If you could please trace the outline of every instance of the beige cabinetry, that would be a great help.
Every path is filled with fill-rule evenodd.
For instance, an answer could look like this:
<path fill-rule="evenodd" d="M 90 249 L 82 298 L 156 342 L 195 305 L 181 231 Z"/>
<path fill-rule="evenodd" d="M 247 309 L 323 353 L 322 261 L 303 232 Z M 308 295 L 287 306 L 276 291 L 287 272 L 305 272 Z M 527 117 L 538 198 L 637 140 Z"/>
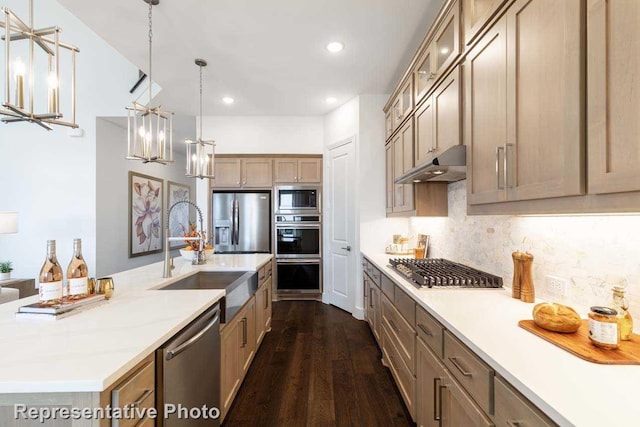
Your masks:
<path fill-rule="evenodd" d="M 498 10 L 507 0 L 463 0 L 463 5 L 465 45 L 470 45 L 475 41 L 483 29 L 488 25 L 491 18 L 495 15 Z"/>
<path fill-rule="evenodd" d="M 385 172 L 386 180 L 385 178 L 386 186 L 386 210 L 387 214 L 393 212 L 394 202 L 394 179 L 393 168 L 394 170 L 393 154 L 394 144 L 390 142 L 385 147 Z"/>
<path fill-rule="evenodd" d="M 640 2 L 619 0 L 588 0 L 587 5 L 587 67 L 588 181 L 588 192 L 594 194 L 640 191 L 640 127 L 637 122 L 640 115 L 640 97 L 636 96 L 637 80 L 640 70 L 640 58 L 637 54 L 640 44 L 640 27 L 637 20 L 640 15 Z"/>
<path fill-rule="evenodd" d="M 584 181 L 581 83 L 584 75 L 581 65 L 581 2 L 577 0 L 558 2 L 550 0 L 517 0 L 469 53 L 465 64 L 466 98 L 466 141 L 470 157 L 469 203 L 474 204 L 539 199 L 584 194 Z"/>
<path fill-rule="evenodd" d="M 460 6 L 459 1 L 452 1 L 448 6 L 443 15 L 434 26 L 434 31 L 430 32 L 431 38 L 424 45 L 423 50 L 418 56 L 413 72 L 415 84 L 414 94 L 415 98 L 415 104 L 418 105 L 445 74 L 449 68 L 459 56 L 461 51 L 460 30 Z"/>
<path fill-rule="evenodd" d="M 322 158 L 281 158 L 274 161 L 274 183 L 320 183 L 322 180 Z"/>
<path fill-rule="evenodd" d="M 240 349 L 241 343 L 243 325 L 237 319 L 227 323 L 221 331 L 221 409 L 223 419 L 231 405 L 242 380 L 239 361 L 241 357 Z"/>
<path fill-rule="evenodd" d="M 376 340 L 380 346 L 381 343 L 381 320 L 382 316 L 381 305 L 381 300 L 380 281 L 381 273 L 366 260 L 363 261 L 363 277 L 365 288 L 365 307 L 364 311 L 365 317 L 368 322 Z"/>
<path fill-rule="evenodd" d="M 256 295 L 256 340 L 258 346 L 266 334 L 271 328 L 272 298 L 272 273 L 271 262 L 259 270 L 259 286 Z"/>
<path fill-rule="evenodd" d="M 214 162 L 215 167 L 214 170 L 215 177 L 212 181 L 212 185 L 217 188 L 266 188 L 271 187 L 273 183 L 272 176 L 272 159 L 266 158 L 233 158 L 216 156 Z"/>
<path fill-rule="evenodd" d="M 461 115 L 461 75 L 460 70 L 457 66 L 441 83 L 436 89 L 415 112 L 415 167 L 427 163 L 450 147 L 461 144 Z"/>
<path fill-rule="evenodd" d="M 240 344 L 239 356 L 240 370 L 241 377 L 244 378 L 244 376 L 248 370 L 256 350 L 256 310 L 255 297 L 252 297 L 247 303 L 242 311 L 238 314 L 240 326 L 238 331 Z"/>
<path fill-rule="evenodd" d="M 391 114 L 392 132 L 396 130 L 412 112 L 414 104 L 413 101 L 413 79 L 410 75 L 402 85 L 392 104 L 391 111 L 390 109 Z"/>
<path fill-rule="evenodd" d="M 553 426 L 556 425 L 537 409 L 528 403 L 527 399 L 514 389 L 504 380 L 496 375 L 495 380 L 495 422 L 497 426 L 511 426 L 513 425 L 525 427 L 542 427 Z"/>
<path fill-rule="evenodd" d="M 413 166 L 413 119 L 409 119 L 396 134 L 392 141 L 393 147 L 393 176 L 394 180 L 398 178 L 410 170 Z M 403 212 L 414 210 L 413 188 L 413 184 L 394 184 L 393 205 L 393 212 Z"/>

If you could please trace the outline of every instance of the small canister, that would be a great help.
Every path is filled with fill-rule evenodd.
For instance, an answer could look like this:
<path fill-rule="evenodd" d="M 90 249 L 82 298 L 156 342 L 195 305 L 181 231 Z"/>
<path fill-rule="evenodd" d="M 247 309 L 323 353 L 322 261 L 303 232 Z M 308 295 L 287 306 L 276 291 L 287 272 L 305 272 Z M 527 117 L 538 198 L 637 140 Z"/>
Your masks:
<path fill-rule="evenodd" d="M 617 319 L 617 311 L 611 308 L 599 306 L 593 306 L 588 316 L 589 338 L 594 346 L 606 349 L 617 349 L 620 343 L 620 331 Z"/>

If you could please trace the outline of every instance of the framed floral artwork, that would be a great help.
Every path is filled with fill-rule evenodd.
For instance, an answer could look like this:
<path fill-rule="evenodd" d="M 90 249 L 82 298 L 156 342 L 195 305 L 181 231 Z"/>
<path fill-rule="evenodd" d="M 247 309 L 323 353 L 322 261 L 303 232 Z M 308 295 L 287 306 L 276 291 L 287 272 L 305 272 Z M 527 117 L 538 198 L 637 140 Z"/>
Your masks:
<path fill-rule="evenodd" d="M 129 175 L 129 258 L 161 252 L 163 248 L 163 180 L 131 171 Z"/>
<path fill-rule="evenodd" d="M 190 208 L 190 204 L 182 203 L 175 206 L 171 212 L 171 216 L 169 224 L 170 236 L 174 237 L 181 236 L 189 231 Z M 170 181 L 168 181 L 167 190 L 167 211 L 175 203 L 182 200 L 190 201 L 190 187 L 186 185 Z M 172 241 L 170 244 L 171 249 L 178 249 L 187 246 L 183 241 Z"/>

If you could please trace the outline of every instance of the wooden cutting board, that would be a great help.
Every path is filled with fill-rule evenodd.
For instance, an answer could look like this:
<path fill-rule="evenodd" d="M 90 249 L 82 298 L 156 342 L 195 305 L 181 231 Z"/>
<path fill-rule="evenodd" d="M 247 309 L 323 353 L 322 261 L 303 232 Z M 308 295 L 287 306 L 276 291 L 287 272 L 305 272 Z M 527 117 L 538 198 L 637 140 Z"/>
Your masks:
<path fill-rule="evenodd" d="M 554 332 L 541 328 L 535 324 L 533 320 L 522 320 L 518 322 L 519 326 L 532 333 L 577 356 L 583 359 L 594 363 L 605 364 L 632 365 L 640 365 L 640 335 L 633 333 L 630 341 L 621 341 L 620 346 L 614 350 L 608 350 L 599 348 L 593 345 L 588 337 L 588 320 L 583 319 L 582 324 L 576 333 L 567 334 Z"/>

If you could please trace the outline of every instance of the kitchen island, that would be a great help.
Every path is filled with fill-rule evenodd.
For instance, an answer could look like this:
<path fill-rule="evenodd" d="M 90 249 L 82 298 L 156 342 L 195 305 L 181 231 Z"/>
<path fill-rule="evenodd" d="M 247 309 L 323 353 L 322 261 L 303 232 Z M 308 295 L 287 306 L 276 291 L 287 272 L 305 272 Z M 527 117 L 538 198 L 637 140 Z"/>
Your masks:
<path fill-rule="evenodd" d="M 132 369 L 153 355 L 156 349 L 223 297 L 225 290 L 178 290 L 166 291 L 159 288 L 203 271 L 257 271 L 271 260 L 271 254 L 212 255 L 205 265 L 192 266 L 190 262 L 176 258 L 172 278 L 162 279 L 162 262 L 111 275 L 115 284 L 115 293 L 109 301 L 101 305 L 59 320 L 47 321 L 14 318 L 14 314 L 20 306 L 37 301 L 37 296 L 0 305 L 0 341 L 5 349 L 0 367 L 0 418 L 9 415 L 13 421 L 13 406 L 22 396 L 26 401 L 56 404 L 56 396 L 64 397 L 68 405 L 72 396 L 85 396 L 84 403 L 95 404 L 100 393 L 107 390 Z M 92 425 L 76 422 L 72 425 Z"/>
<path fill-rule="evenodd" d="M 563 426 L 573 425 L 584 426 L 609 425 L 614 426 L 635 425 L 640 417 L 640 407 L 636 405 L 635 389 L 640 382 L 640 366 L 620 365 L 604 365 L 587 362 L 526 331 L 518 326 L 518 320 L 531 319 L 533 305 L 511 298 L 510 291 L 503 289 L 465 289 L 419 288 L 411 284 L 388 265 L 389 255 L 373 253 L 362 253 L 367 260 L 417 303 L 417 307 L 425 310 L 505 380 L 556 423 Z"/>

